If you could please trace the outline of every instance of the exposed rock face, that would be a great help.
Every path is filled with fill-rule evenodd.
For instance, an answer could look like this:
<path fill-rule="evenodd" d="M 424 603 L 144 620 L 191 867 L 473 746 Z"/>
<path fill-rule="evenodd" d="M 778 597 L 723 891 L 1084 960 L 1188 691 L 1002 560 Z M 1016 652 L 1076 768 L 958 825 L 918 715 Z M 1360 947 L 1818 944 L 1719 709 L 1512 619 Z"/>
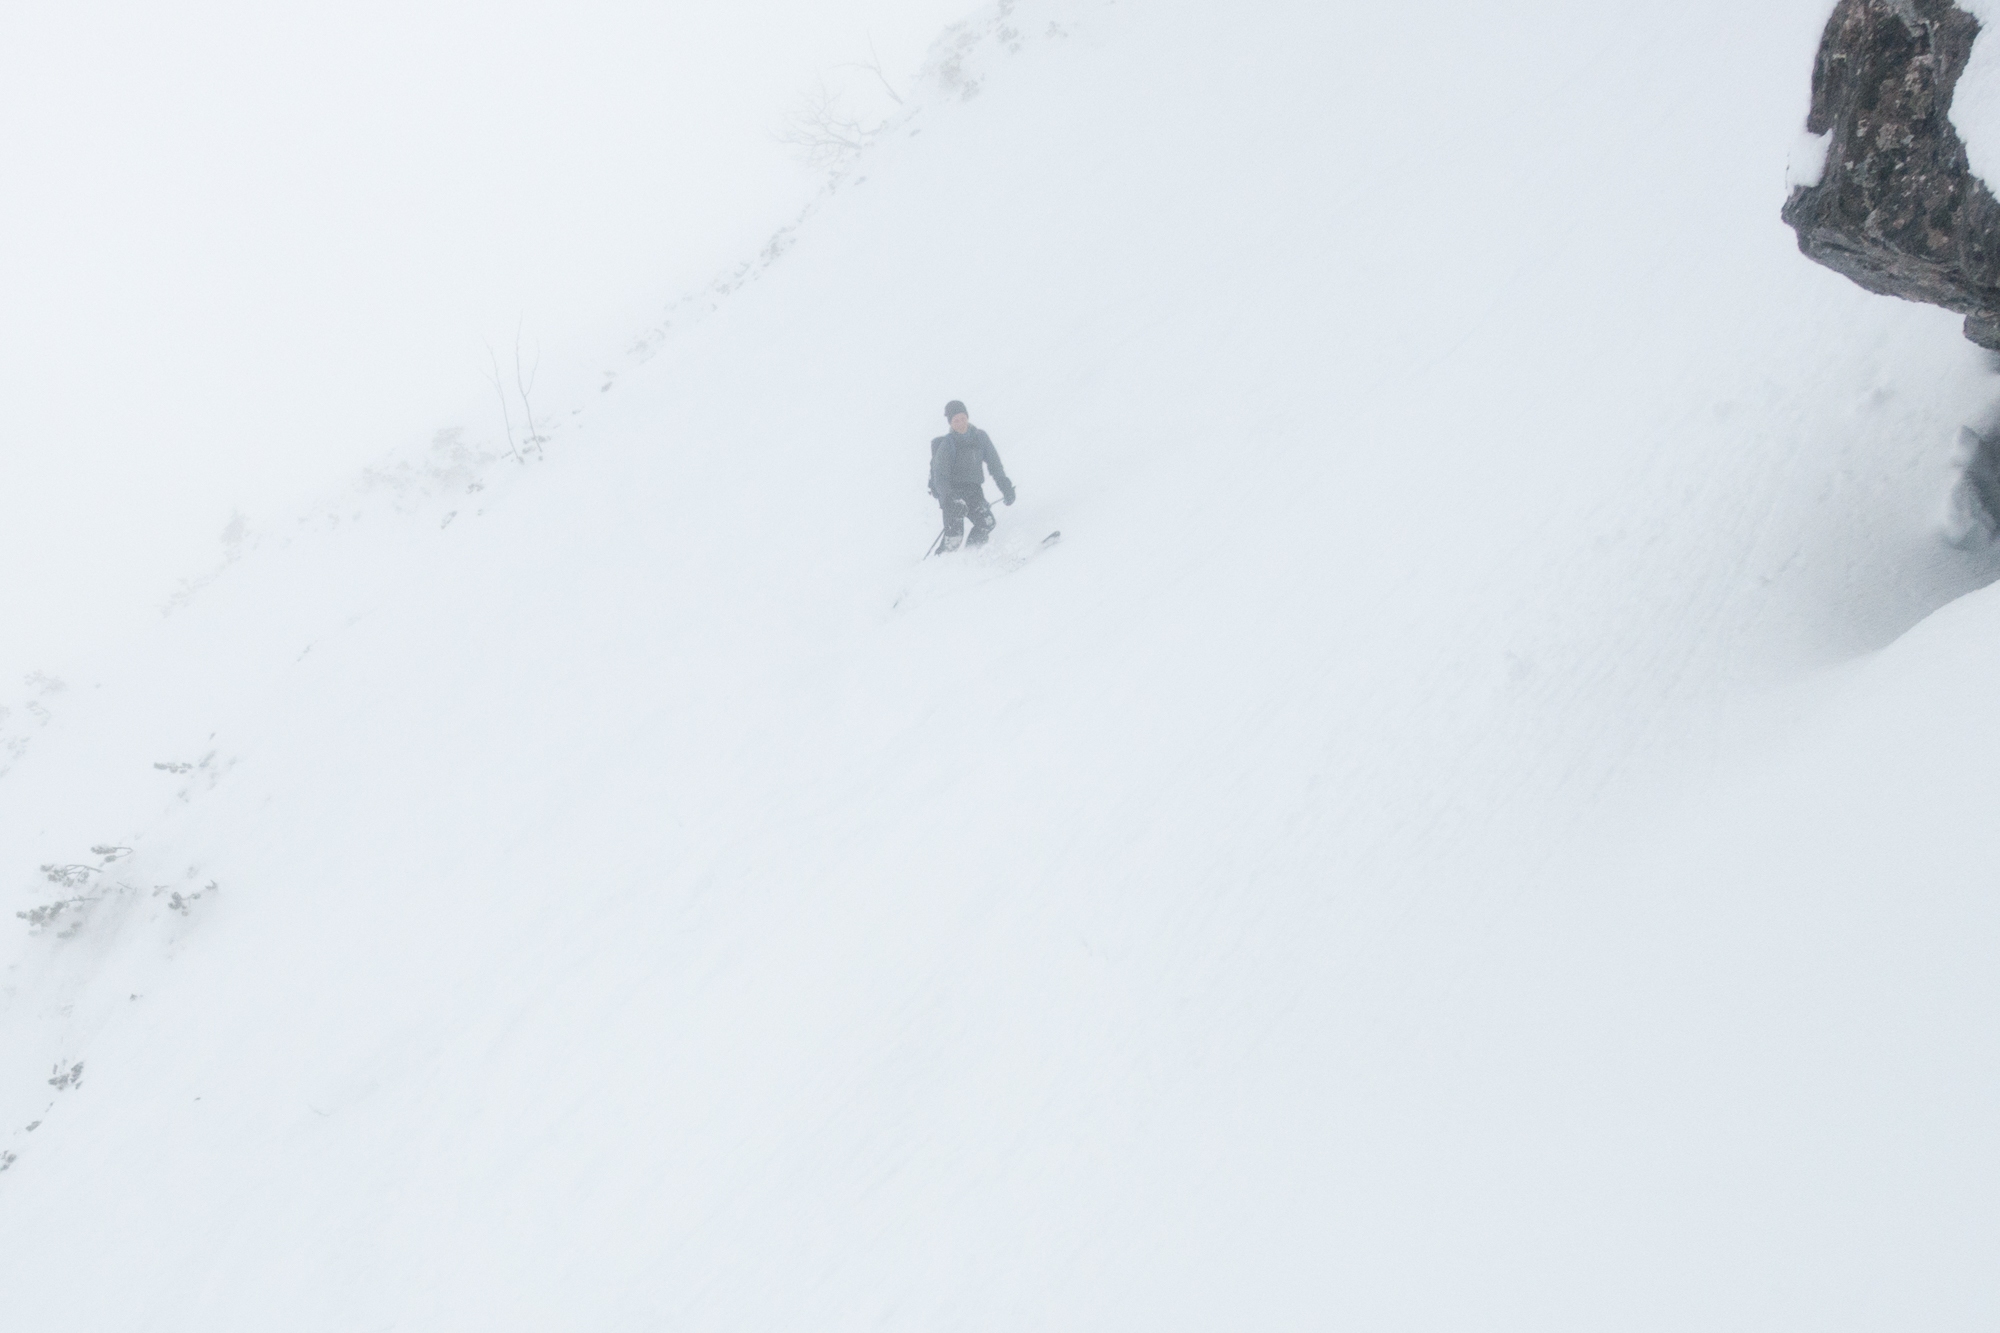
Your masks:
<path fill-rule="evenodd" d="M 1942 306 L 1966 315 L 1965 336 L 1984 347 L 2000 349 L 2000 201 L 1969 171 L 1966 152 L 1949 118 L 1952 95 L 1980 30 L 1977 20 L 1948 0 L 1840 0 L 1824 31 L 1813 74 L 1809 132 L 1831 135 L 1825 173 L 1818 185 L 1794 190 L 1781 215 L 1797 231 L 1802 252 L 1872 291 Z"/>

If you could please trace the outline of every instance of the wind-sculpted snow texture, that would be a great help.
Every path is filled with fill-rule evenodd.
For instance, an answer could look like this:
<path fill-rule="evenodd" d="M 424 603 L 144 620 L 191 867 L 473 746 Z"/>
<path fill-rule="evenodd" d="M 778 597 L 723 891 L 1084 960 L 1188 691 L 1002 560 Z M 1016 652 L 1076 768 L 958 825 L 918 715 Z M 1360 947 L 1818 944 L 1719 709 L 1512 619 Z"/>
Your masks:
<path fill-rule="evenodd" d="M 10 1321 L 88 1330 L 1007 1329 L 1986 1329 L 1998 1319 L 1994 901 L 1980 842 L 1996 622 L 1992 561 L 1938 540 L 1954 437 L 1994 392 L 1984 359 L 1937 310 L 1877 299 L 1798 258 L 1773 206 L 1823 8 L 1801 4 L 1335 6 L 1023 1 L 974 15 L 909 117 L 858 157 L 780 249 L 701 314 L 655 330 L 533 460 L 421 471 L 391 515 L 360 500 L 264 538 L 50 704 L 0 784 L 0 871 L 19 911 L 98 893 L 7 943 L 0 1027 L 0 1240 Z M 924 472 L 946 398 L 969 402 L 1021 489 L 986 554 L 919 561 L 937 527 Z"/>

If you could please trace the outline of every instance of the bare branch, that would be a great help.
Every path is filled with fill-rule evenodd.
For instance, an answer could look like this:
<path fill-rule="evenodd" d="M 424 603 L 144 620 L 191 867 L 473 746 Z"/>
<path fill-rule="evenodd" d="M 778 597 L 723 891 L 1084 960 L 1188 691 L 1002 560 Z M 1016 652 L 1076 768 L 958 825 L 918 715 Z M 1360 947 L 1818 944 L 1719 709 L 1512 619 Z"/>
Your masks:
<path fill-rule="evenodd" d="M 507 398 L 496 356 L 489 342 L 485 344 L 489 353 L 491 372 L 488 377 L 500 401 L 510 454 L 517 463 L 522 461 L 519 451 L 515 444 Z"/>
<path fill-rule="evenodd" d="M 869 41 L 870 59 L 865 62 L 851 62 L 841 67 L 857 69 L 874 74 L 889 97 L 899 106 L 905 105 L 904 100 L 884 71 L 871 36 Z"/>
<path fill-rule="evenodd" d="M 521 361 L 521 337 L 520 328 L 517 324 L 517 334 L 514 352 L 514 360 L 517 390 L 522 400 L 527 421 L 527 443 L 534 446 L 538 456 L 546 456 L 543 447 L 545 438 L 536 427 L 531 406 L 530 395 L 539 370 L 539 349 L 537 349 L 533 367 L 524 378 Z"/>
<path fill-rule="evenodd" d="M 831 91 L 821 82 L 812 91 L 802 95 L 777 138 L 781 142 L 799 149 L 809 162 L 836 165 L 864 149 L 883 125 L 866 126 L 845 110 L 840 95 Z"/>

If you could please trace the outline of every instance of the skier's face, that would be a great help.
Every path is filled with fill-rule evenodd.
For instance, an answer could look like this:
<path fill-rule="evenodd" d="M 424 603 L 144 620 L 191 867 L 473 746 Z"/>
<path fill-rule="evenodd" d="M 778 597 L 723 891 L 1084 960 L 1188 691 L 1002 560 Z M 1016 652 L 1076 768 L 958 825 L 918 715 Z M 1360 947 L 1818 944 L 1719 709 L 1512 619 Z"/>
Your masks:
<path fill-rule="evenodd" d="M 961 412 L 954 415 L 950 420 L 950 426 L 955 433 L 965 433 L 969 425 L 969 418 L 967 413 Z"/>

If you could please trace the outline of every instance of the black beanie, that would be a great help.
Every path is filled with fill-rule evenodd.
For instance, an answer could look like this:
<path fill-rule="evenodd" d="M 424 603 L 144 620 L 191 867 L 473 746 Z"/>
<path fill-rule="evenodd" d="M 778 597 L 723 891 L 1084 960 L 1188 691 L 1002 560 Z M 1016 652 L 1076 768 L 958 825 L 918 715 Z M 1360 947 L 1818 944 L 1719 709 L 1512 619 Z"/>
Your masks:
<path fill-rule="evenodd" d="M 968 411 L 962 401 L 952 400 L 945 405 L 945 416 L 948 421 L 956 415 Z"/>

